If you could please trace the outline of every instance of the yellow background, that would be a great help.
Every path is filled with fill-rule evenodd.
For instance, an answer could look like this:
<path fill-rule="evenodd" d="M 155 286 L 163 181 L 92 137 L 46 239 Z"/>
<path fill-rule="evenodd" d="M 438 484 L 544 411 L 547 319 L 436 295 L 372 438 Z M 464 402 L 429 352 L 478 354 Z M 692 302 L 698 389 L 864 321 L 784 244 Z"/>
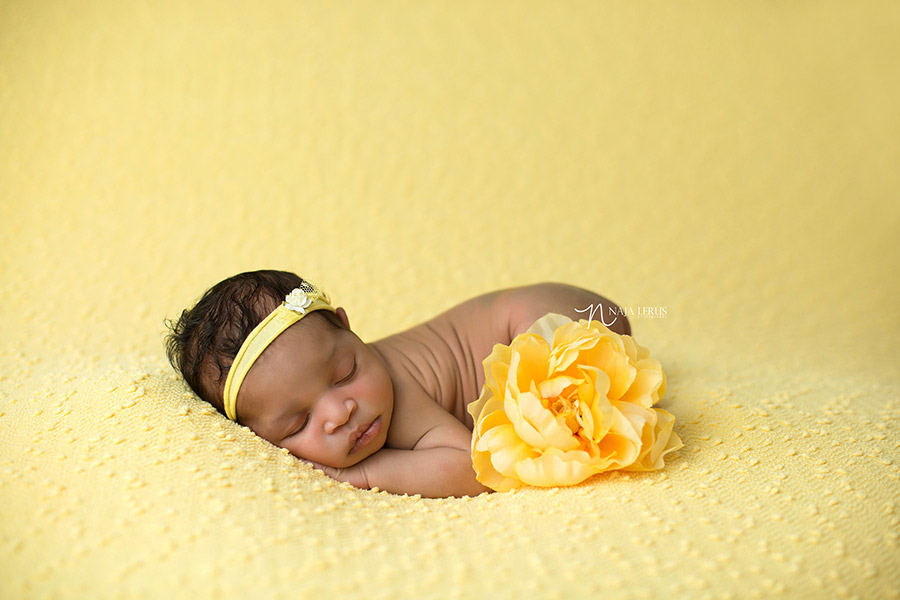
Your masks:
<path fill-rule="evenodd" d="M 583 597 L 640 598 L 662 593 L 696 597 L 898 596 L 900 333 L 897 235 L 900 231 L 900 5 L 893 2 L 685 3 L 529 2 L 2 2 L 0 6 L 0 552 L 0 597 L 284 597 Z M 340 486 L 207 409 L 171 373 L 162 351 L 163 318 L 175 318 L 210 285 L 237 272 L 261 268 L 290 269 L 325 286 L 366 341 L 420 322 L 469 297 L 503 287 L 553 279 L 592 289 L 627 307 L 666 307 L 666 318 L 632 320 L 634 334 L 666 368 L 670 389 L 660 406 L 672 412 L 685 446 L 660 473 L 599 476 L 574 488 L 441 500 L 394 496 Z"/>

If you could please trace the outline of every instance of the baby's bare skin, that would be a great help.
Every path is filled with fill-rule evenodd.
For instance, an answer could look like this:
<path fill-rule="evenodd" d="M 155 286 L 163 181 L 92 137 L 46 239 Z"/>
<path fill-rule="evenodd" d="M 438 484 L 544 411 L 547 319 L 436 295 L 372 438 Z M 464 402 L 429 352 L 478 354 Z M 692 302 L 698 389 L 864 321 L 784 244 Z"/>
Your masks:
<path fill-rule="evenodd" d="M 336 312 L 346 329 L 335 331 L 318 319 L 300 321 L 271 344 L 249 372 L 236 401 L 238 419 L 266 439 L 323 469 L 330 476 L 358 487 L 377 487 L 395 493 L 420 494 L 427 497 L 473 495 L 490 490 L 476 481 L 470 454 L 472 419 L 465 407 L 478 398 L 485 379 L 482 364 L 496 343 L 506 344 L 546 313 L 556 312 L 577 320 L 589 316 L 576 310 L 602 304 L 603 315 L 614 304 L 591 292 L 563 284 L 547 283 L 502 290 L 476 297 L 405 331 L 365 345 L 352 331 L 347 313 L 340 307 Z M 353 431 L 361 431 L 378 416 L 383 426 L 360 451 L 355 450 Z M 621 317 L 609 327 L 619 333 L 631 333 L 626 319 Z M 322 356 L 321 348 L 334 348 L 331 360 Z"/>
<path fill-rule="evenodd" d="M 556 312 L 577 320 L 588 316 L 587 312 L 576 312 L 593 304 L 602 303 L 605 316 L 607 307 L 616 307 L 612 302 L 591 292 L 563 284 L 545 283 L 497 291 L 471 299 L 415 327 L 372 343 L 385 361 L 394 381 L 395 391 L 395 404 L 415 401 L 419 397 L 428 398 L 467 427 L 470 432 L 473 428 L 473 419 L 466 409 L 467 405 L 478 398 L 484 383 L 483 361 L 498 343 L 508 345 L 515 336 L 525 331 L 536 320 L 549 312 Z M 630 333 L 630 327 L 625 316 L 619 316 L 609 327 L 618 334 Z M 604 316 L 608 324 L 612 318 Z"/>

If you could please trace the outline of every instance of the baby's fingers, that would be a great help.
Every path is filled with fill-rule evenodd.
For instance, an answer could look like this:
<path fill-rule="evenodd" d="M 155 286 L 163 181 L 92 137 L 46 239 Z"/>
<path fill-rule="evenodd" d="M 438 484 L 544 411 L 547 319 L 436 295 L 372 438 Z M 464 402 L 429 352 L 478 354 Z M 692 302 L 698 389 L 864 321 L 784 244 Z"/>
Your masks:
<path fill-rule="evenodd" d="M 302 460 L 316 469 L 324 472 L 328 476 L 333 479 L 339 480 L 340 472 L 341 474 L 342 469 L 335 468 L 308 460 Z"/>
<path fill-rule="evenodd" d="M 347 468 L 336 468 L 314 462 L 309 460 L 301 459 L 308 464 L 312 465 L 315 469 L 323 471 L 329 477 L 337 481 L 349 483 L 355 487 L 365 489 L 369 489 L 368 481 L 366 476 L 359 465 Z"/>

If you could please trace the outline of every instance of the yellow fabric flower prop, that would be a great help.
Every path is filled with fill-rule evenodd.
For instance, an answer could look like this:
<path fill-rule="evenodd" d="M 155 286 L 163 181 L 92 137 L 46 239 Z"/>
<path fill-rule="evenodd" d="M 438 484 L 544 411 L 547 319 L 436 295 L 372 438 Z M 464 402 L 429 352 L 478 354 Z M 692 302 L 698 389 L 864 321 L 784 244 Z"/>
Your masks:
<path fill-rule="evenodd" d="M 485 383 L 480 397 L 466 408 L 475 420 L 471 449 L 478 482 L 499 492 L 523 486 L 563 486 L 576 484 L 598 473 L 611 470 L 644 471 L 663 468 L 663 455 L 684 446 L 673 428 L 674 416 L 662 409 L 652 408 L 665 393 L 666 378 L 659 362 L 630 336 L 616 334 L 597 321 L 575 321 L 553 312 L 536 321 L 528 331 L 515 337 L 509 346 L 497 343 L 484 361 Z"/>

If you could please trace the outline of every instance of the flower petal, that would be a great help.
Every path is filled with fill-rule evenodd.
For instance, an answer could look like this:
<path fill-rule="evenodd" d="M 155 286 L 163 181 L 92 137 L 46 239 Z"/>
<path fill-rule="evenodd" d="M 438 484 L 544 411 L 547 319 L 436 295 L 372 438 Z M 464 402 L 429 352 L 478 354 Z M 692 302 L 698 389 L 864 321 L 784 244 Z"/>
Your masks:
<path fill-rule="evenodd" d="M 578 394 L 581 401 L 579 407 L 580 421 L 584 430 L 584 436 L 596 444 L 608 432 L 613 420 L 613 407 L 607 397 L 609 386 L 609 377 L 599 368 L 588 365 L 579 366 L 582 373 L 586 375 L 585 382 L 580 385 Z"/>
<path fill-rule="evenodd" d="M 473 468 L 476 473 L 476 480 L 488 487 L 497 491 L 506 491 L 524 485 L 516 479 L 506 477 L 496 471 L 491 462 L 491 457 L 489 453 L 485 452 L 473 454 Z"/>
<path fill-rule="evenodd" d="M 485 452 L 489 451 L 492 438 L 497 435 L 499 428 L 511 425 L 503 411 L 498 411 L 483 417 L 483 421 L 479 423 L 473 435 L 472 447 L 474 451 Z"/>
<path fill-rule="evenodd" d="M 485 385 L 489 386 L 495 395 L 502 398 L 504 394 L 509 368 L 511 357 L 511 347 L 501 344 L 495 344 L 490 355 L 482 361 L 485 373 Z"/>
<path fill-rule="evenodd" d="M 683 447 L 683 443 L 673 429 L 675 417 L 663 409 L 651 409 L 655 414 L 654 423 L 646 422 L 642 434 L 642 448 L 639 456 L 634 463 L 623 469 L 630 471 L 645 471 L 661 469 L 664 465 L 663 458 L 665 454 Z"/>
<path fill-rule="evenodd" d="M 541 382 L 537 384 L 537 389 L 540 397 L 546 399 L 561 396 L 567 387 L 581 383 L 581 379 L 565 375 L 561 375 Z"/>
<path fill-rule="evenodd" d="M 590 456 L 582 451 L 565 452 L 552 447 L 539 456 L 523 460 L 517 467 L 517 475 L 522 482 L 534 486 L 561 486 L 577 484 L 598 472 L 594 467 Z"/>
<path fill-rule="evenodd" d="M 618 399 L 624 402 L 632 402 L 648 409 L 658 402 L 665 390 L 665 376 L 658 361 L 651 358 L 646 358 L 641 360 L 636 364 L 637 372 L 629 389 Z"/>
<path fill-rule="evenodd" d="M 539 336 L 532 334 L 520 334 L 513 342 L 510 348 L 511 352 L 509 367 L 509 373 L 506 384 L 507 392 L 516 393 L 523 390 L 529 390 L 532 382 L 538 383 L 546 379 L 548 374 L 548 362 L 550 351 L 549 345 Z"/>
<path fill-rule="evenodd" d="M 524 392 L 519 395 L 518 405 L 524 420 L 532 427 L 519 427 L 520 422 L 513 422 L 517 432 L 523 431 L 526 435 L 521 435 L 522 439 L 530 443 L 536 448 L 543 450 L 552 447 L 567 450 L 578 448 L 579 444 L 572 432 L 565 424 L 564 419 L 553 414 L 549 409 L 545 408 L 538 397 L 530 392 Z M 534 440 L 536 444 L 532 443 L 530 439 L 532 428 L 540 437 Z"/>
<path fill-rule="evenodd" d="M 612 423 L 609 431 L 597 444 L 600 454 L 610 460 L 618 468 L 626 466 L 632 463 L 637 459 L 641 446 L 641 439 L 640 434 L 644 421 L 648 415 L 637 411 L 647 410 L 632 404 L 624 404 L 624 411 L 622 403 L 614 403 L 612 414 Z"/>
<path fill-rule="evenodd" d="M 539 455 L 539 452 L 525 444 L 516 434 L 511 425 L 505 425 L 492 429 L 492 435 L 487 445 L 493 467 L 500 473 L 506 476 L 514 476 L 517 464 L 525 459 Z"/>
<path fill-rule="evenodd" d="M 569 317 L 556 313 L 548 313 L 533 323 L 526 332 L 527 333 L 539 335 L 546 341 L 548 345 L 552 344 L 555 330 L 567 323 L 573 321 Z"/>
<path fill-rule="evenodd" d="M 478 399 L 470 403 L 466 406 L 466 410 L 473 418 L 473 422 L 477 424 L 481 415 L 484 411 L 486 404 L 492 399 L 496 399 L 497 396 L 492 391 L 490 387 L 485 384 Z"/>
<path fill-rule="evenodd" d="M 577 322 L 561 327 L 554 336 L 554 342 L 550 365 L 550 372 L 562 372 L 567 370 L 574 362 L 580 358 L 580 354 L 596 346 L 601 338 L 592 330 L 582 327 Z"/>
<path fill-rule="evenodd" d="M 617 400 L 625 393 L 632 384 L 637 371 L 623 350 L 623 345 L 619 336 L 604 336 L 601 342 L 594 348 L 584 351 L 579 357 L 579 362 L 596 366 L 606 373 L 610 380 L 610 387 L 607 395 L 610 400 Z"/>
<path fill-rule="evenodd" d="M 597 443 L 598 454 L 603 459 L 603 463 L 606 469 L 617 469 L 633 463 L 639 455 L 639 446 L 633 440 L 626 436 L 611 431 Z"/>

